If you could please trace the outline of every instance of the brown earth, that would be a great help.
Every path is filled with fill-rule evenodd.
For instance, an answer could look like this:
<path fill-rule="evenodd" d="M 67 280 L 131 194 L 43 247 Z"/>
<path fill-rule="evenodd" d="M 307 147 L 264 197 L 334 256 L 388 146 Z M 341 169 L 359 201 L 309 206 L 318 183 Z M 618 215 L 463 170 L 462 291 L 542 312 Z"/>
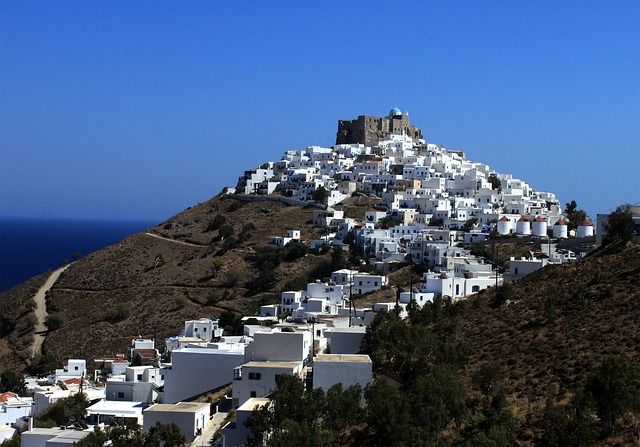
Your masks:
<path fill-rule="evenodd" d="M 309 254 L 292 262 L 283 262 L 275 269 L 276 279 L 270 287 L 254 290 L 252 283 L 260 273 L 255 264 L 256 252 L 267 244 L 268 236 L 285 236 L 288 229 L 300 229 L 303 241 L 319 238 L 320 231 L 311 225 L 313 208 L 296 207 L 273 201 L 243 202 L 220 195 L 191 208 L 144 232 L 136 234 L 77 261 L 62 274 L 47 294 L 47 310 L 49 314 L 61 314 L 65 321 L 61 329 L 48 332 L 42 350 L 60 360 L 77 357 L 91 359 L 125 352 L 133 337 L 154 337 L 158 341 L 181 332 L 184 320 L 219 315 L 225 310 L 244 312 L 253 310 L 261 303 L 273 301 L 287 282 L 297 277 L 304 277 L 320 262 L 330 259 L 328 254 L 317 255 Z M 0 365 L 23 370 L 31 361 L 34 319 L 32 298 L 49 275 L 44 274 L 0 294 Z M 207 231 L 209 224 L 218 215 L 223 215 L 232 226 L 236 238 L 245 224 L 251 223 L 256 227 L 249 232 L 248 239 L 228 251 L 223 250 L 224 241 L 219 240 L 219 230 Z M 374 200 L 364 197 L 349 199 L 344 206 L 346 215 L 363 219 L 365 211 L 372 206 Z"/>

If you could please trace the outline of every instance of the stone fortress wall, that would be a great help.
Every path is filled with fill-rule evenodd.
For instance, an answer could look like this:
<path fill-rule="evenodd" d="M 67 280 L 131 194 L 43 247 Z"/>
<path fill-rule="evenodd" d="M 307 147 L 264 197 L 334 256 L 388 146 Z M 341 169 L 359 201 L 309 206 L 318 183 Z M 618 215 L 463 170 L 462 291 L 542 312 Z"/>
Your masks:
<path fill-rule="evenodd" d="M 398 108 L 392 109 L 387 117 L 381 117 L 365 115 L 358 116 L 356 120 L 339 120 L 338 125 L 338 131 L 336 137 L 336 144 L 365 144 L 368 142 L 376 142 L 382 140 L 387 139 L 390 134 L 400 135 L 405 134 L 415 139 L 423 139 L 421 130 L 410 124 L 408 113 L 402 114 Z"/>

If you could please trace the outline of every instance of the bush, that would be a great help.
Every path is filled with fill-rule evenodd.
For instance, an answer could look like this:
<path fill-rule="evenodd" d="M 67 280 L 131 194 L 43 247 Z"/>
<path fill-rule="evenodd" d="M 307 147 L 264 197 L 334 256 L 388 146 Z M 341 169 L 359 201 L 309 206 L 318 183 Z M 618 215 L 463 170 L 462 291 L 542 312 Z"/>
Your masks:
<path fill-rule="evenodd" d="M 208 225 L 205 230 L 205 232 L 209 232 L 214 231 L 219 229 L 226 223 L 227 219 L 224 215 L 220 214 L 218 214 L 210 221 L 209 221 Z"/>
<path fill-rule="evenodd" d="M 304 243 L 297 241 L 292 241 L 285 245 L 284 250 L 284 255 L 283 257 L 285 261 L 290 262 L 303 257 L 308 253 L 308 247 Z"/>
<path fill-rule="evenodd" d="M 131 313 L 131 309 L 125 304 L 119 304 L 113 309 L 108 310 L 104 316 L 104 320 L 105 320 L 113 324 L 115 324 L 128 318 Z"/>
<path fill-rule="evenodd" d="M 37 316 L 33 313 L 29 313 L 26 317 L 26 320 L 29 325 L 29 326 L 34 327 L 37 325 L 38 321 L 38 320 Z"/>
<path fill-rule="evenodd" d="M 585 390 L 594 397 L 597 413 L 603 422 L 606 431 L 613 431 L 616 419 L 630 410 L 640 409 L 640 395 L 638 389 L 638 372 L 634 368 L 630 360 L 625 356 L 608 356 L 599 368 L 589 376 Z"/>
<path fill-rule="evenodd" d="M 66 315 L 60 312 L 48 315 L 45 321 L 45 325 L 49 331 L 54 331 L 59 329 L 64 326 L 67 320 Z"/>

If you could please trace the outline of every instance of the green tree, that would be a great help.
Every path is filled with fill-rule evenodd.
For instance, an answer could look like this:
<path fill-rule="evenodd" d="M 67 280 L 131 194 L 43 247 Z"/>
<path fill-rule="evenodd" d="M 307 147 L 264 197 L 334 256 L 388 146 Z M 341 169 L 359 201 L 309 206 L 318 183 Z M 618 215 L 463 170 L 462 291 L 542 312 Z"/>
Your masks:
<path fill-rule="evenodd" d="M 515 291 L 511 282 L 507 282 L 500 286 L 497 289 L 492 303 L 493 307 L 498 307 L 507 302 L 507 301 L 511 301 L 515 299 Z"/>
<path fill-rule="evenodd" d="M 210 220 L 205 230 L 205 232 L 209 232 L 214 231 L 220 229 L 227 221 L 227 217 L 222 214 L 218 214 L 211 220 Z"/>
<path fill-rule="evenodd" d="M 495 174 L 491 174 L 488 179 L 489 182 L 494 190 L 500 190 L 502 186 L 501 182 Z"/>
<path fill-rule="evenodd" d="M 453 421 L 461 422 L 466 411 L 465 400 L 465 388 L 461 377 L 449 365 L 435 365 L 427 376 L 419 377 L 410 392 L 410 400 L 412 404 L 411 416 L 415 424 L 419 424 L 435 435 Z"/>
<path fill-rule="evenodd" d="M 49 314 L 45 321 L 45 325 L 49 331 L 54 331 L 63 327 L 67 320 L 64 313 L 59 312 L 57 313 Z"/>
<path fill-rule="evenodd" d="M 106 445 L 113 447 L 128 447 L 137 446 L 142 447 L 159 445 L 160 444 L 147 443 L 143 432 L 139 427 L 115 426 L 105 427 L 104 430 L 96 426 L 92 432 L 81 440 L 74 444 L 79 447 L 102 447 Z"/>
<path fill-rule="evenodd" d="M 585 447 L 597 444 L 598 432 L 597 421 L 594 412 L 594 404 L 589 395 L 579 391 L 572 398 L 570 402 L 565 405 L 561 405 L 554 403 L 553 399 L 547 399 L 544 415 L 544 439 L 550 447 Z"/>
<path fill-rule="evenodd" d="M 627 204 L 619 205 L 612 213 L 611 212 L 603 226 L 605 234 L 603 240 L 603 244 L 606 245 L 618 240 L 625 242 L 633 241 L 635 237 L 634 225 L 631 210 L 631 205 Z"/>
<path fill-rule="evenodd" d="M 331 431 L 324 428 L 320 420 L 325 411 L 325 396 L 322 389 L 305 390 L 303 381 L 297 376 L 283 375 L 279 377 L 276 389 L 271 394 L 271 403 L 252 413 L 246 422 L 246 426 L 251 430 L 251 436 L 247 445 L 253 446 L 262 445 L 283 447 L 288 446 L 334 446 L 334 435 Z"/>
<path fill-rule="evenodd" d="M 0 394 L 9 391 L 18 394 L 23 395 L 26 391 L 26 384 L 24 375 L 10 370 L 4 370 L 0 375 Z"/>
<path fill-rule="evenodd" d="M 179 447 L 185 445 L 185 438 L 177 424 L 173 423 L 167 424 L 161 424 L 160 422 L 156 422 L 156 424 L 149 429 L 149 431 L 144 438 L 144 447 Z"/>
<path fill-rule="evenodd" d="M 411 427 L 410 404 L 405 394 L 398 389 L 390 385 L 383 379 L 376 379 L 365 388 L 366 408 L 366 421 L 370 436 L 367 445 L 376 446 L 396 446 L 411 445 L 408 441 L 415 436 L 415 427 Z"/>
<path fill-rule="evenodd" d="M 36 425 L 40 427 L 53 427 L 68 424 L 71 418 L 78 420 L 83 419 L 86 408 L 89 406 L 89 401 L 84 393 L 77 393 L 65 398 L 61 399 L 50 405 L 44 413 L 36 419 Z"/>
<path fill-rule="evenodd" d="M 28 368 L 28 373 L 32 375 L 39 376 L 47 375 L 55 371 L 55 369 L 61 368 L 63 366 L 56 358 L 49 354 L 43 354 L 41 355 L 36 355 L 32 362 Z"/>
<path fill-rule="evenodd" d="M 606 358 L 598 369 L 588 377 L 585 391 L 591 394 L 594 398 L 598 415 L 602 421 L 606 432 L 614 431 L 616 419 L 630 410 L 636 410 L 640 408 L 640 399 L 638 389 L 638 372 L 634 368 L 630 360 L 625 356 L 617 356 L 613 355 Z"/>
<path fill-rule="evenodd" d="M 291 241 L 284 246 L 284 253 L 283 258 L 285 262 L 290 262 L 303 257 L 308 253 L 308 247 L 303 242 L 297 241 Z"/>
<path fill-rule="evenodd" d="M 312 199 L 317 202 L 324 202 L 325 199 L 328 195 L 328 191 L 323 187 L 325 186 L 321 186 L 312 192 Z"/>
<path fill-rule="evenodd" d="M 360 385 L 354 385 L 344 390 L 341 382 L 327 389 L 326 398 L 326 404 L 324 407 L 323 420 L 326 427 L 334 432 L 339 433 L 350 427 L 354 427 L 362 423 L 364 417 L 361 402 L 363 398 L 363 391 Z"/>
<path fill-rule="evenodd" d="M 465 232 L 470 232 L 474 227 L 478 221 L 479 220 L 475 217 L 468 219 L 465 223 L 463 228 Z"/>

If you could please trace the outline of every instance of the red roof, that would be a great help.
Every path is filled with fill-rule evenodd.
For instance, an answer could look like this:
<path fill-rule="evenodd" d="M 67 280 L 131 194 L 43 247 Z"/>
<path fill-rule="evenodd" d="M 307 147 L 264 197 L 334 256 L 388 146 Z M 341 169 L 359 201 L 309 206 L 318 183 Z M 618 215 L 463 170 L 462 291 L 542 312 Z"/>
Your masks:
<path fill-rule="evenodd" d="M 129 362 L 127 360 L 121 359 L 116 359 L 111 363 L 124 363 L 128 364 Z"/>
<path fill-rule="evenodd" d="M 63 383 L 71 385 L 80 385 L 82 382 L 82 380 L 77 378 L 73 378 L 65 380 L 64 379 Z"/>
<path fill-rule="evenodd" d="M 546 222 L 546 220 L 540 216 L 537 216 L 535 220 L 533 221 L 538 222 Z"/>
<path fill-rule="evenodd" d="M 510 219 L 506 218 L 506 216 L 504 216 L 498 220 L 501 222 L 508 222 L 509 220 Z"/>
<path fill-rule="evenodd" d="M 520 222 L 528 222 L 528 221 L 524 215 L 517 221 Z"/>
<path fill-rule="evenodd" d="M 556 223 L 555 225 L 561 225 L 566 226 L 566 224 L 562 218 L 560 218 Z"/>
<path fill-rule="evenodd" d="M 6 392 L 1 394 L 0 395 L 0 402 L 7 402 L 10 398 L 14 398 L 18 396 L 16 394 L 9 391 Z"/>
<path fill-rule="evenodd" d="M 585 219 L 580 225 L 581 226 L 593 226 L 593 224 L 589 221 Z"/>

